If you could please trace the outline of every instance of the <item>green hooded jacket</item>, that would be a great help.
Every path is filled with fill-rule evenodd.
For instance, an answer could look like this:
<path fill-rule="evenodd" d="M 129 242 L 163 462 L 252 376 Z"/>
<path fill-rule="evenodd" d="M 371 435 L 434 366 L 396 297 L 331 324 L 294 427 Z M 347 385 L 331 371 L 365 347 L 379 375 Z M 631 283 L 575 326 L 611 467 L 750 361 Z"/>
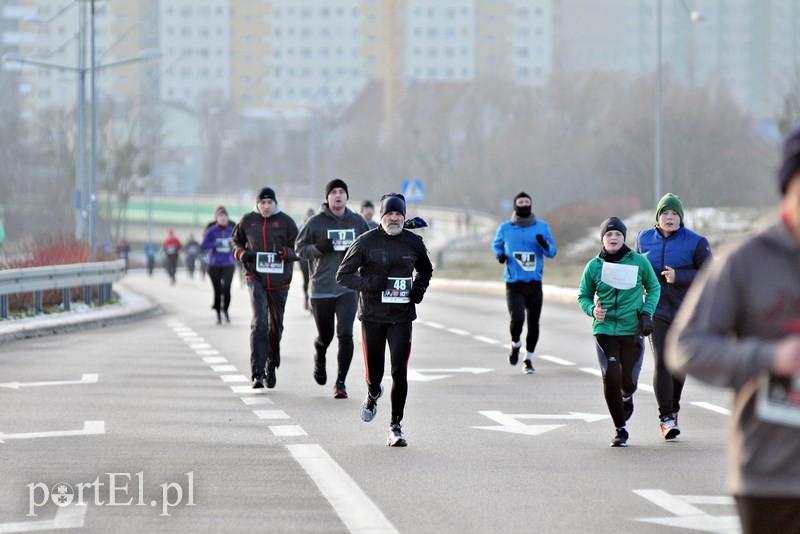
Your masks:
<path fill-rule="evenodd" d="M 587 263 L 581 280 L 578 297 L 578 302 L 582 310 L 591 317 L 596 300 L 599 299 L 603 308 L 607 309 L 607 314 L 603 322 L 593 319 L 592 334 L 603 334 L 615 336 L 635 335 L 639 328 L 639 312 L 644 311 L 652 317 L 660 297 L 660 285 L 650 262 L 642 255 L 631 250 L 622 257 L 618 263 L 610 265 L 630 266 L 636 268 L 635 283 L 630 289 L 621 289 L 614 287 L 609 283 L 624 287 L 625 283 L 614 282 L 607 276 L 604 281 L 603 272 L 606 262 L 598 255 Z M 633 280 L 632 274 L 628 280 Z"/>

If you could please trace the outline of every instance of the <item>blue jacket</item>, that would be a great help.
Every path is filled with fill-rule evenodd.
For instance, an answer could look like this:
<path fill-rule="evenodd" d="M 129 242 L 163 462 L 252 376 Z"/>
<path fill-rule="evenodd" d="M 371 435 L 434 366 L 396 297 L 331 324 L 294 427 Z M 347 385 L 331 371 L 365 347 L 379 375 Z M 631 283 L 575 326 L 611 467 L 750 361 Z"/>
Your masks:
<path fill-rule="evenodd" d="M 520 226 L 515 224 L 510 220 L 504 222 L 499 225 L 493 243 L 494 258 L 498 258 L 502 252 L 507 258 L 505 263 L 504 278 L 506 283 L 540 281 L 542 280 L 543 267 L 543 257 L 553 258 L 556 254 L 556 245 L 547 223 L 541 220 L 537 219 L 534 224 L 527 226 Z M 541 234 L 549 245 L 545 250 L 537 241 L 536 234 Z"/>
<path fill-rule="evenodd" d="M 207 260 L 208 265 L 218 267 L 227 267 L 235 265 L 230 238 L 232 234 L 234 225 L 230 223 L 225 227 L 221 227 L 217 224 L 210 225 L 205 232 L 201 245 L 201 249 L 210 251 Z"/>
<path fill-rule="evenodd" d="M 654 316 L 669 322 L 673 320 L 688 291 L 689 287 L 703 264 L 712 257 L 710 246 L 706 238 L 687 229 L 681 224 L 680 228 L 665 238 L 658 227 L 649 228 L 639 233 L 637 241 L 636 250 L 648 259 L 657 275 L 661 288 L 660 298 Z M 673 284 L 667 283 L 665 278 L 661 273 L 666 265 L 675 270 L 675 279 Z"/>

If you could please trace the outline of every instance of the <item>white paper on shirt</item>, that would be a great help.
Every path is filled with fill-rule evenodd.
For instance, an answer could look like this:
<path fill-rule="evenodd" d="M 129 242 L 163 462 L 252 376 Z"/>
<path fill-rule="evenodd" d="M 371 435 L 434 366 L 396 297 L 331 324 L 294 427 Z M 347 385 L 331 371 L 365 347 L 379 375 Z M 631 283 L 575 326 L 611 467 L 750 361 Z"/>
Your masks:
<path fill-rule="evenodd" d="M 634 265 L 627 265 L 615 263 L 604 262 L 601 275 L 601 281 L 612 287 L 622 290 L 630 289 L 636 286 L 638 275 L 638 266 Z"/>
<path fill-rule="evenodd" d="M 284 270 L 284 261 L 277 258 L 277 254 L 272 252 L 258 252 L 256 256 L 256 271 L 261 273 L 274 274 L 281 274 Z"/>
<path fill-rule="evenodd" d="M 411 277 L 388 277 L 388 287 L 382 292 L 381 299 L 382 303 L 410 303 L 410 292 L 413 282 Z"/>
<path fill-rule="evenodd" d="M 794 375 L 790 377 L 780 377 L 764 374 L 761 378 L 756 401 L 756 415 L 762 420 L 787 426 L 800 427 L 800 375 Z"/>
<path fill-rule="evenodd" d="M 352 244 L 355 239 L 355 229 L 351 228 L 349 229 L 328 229 L 327 232 L 328 239 L 332 239 L 333 249 L 335 251 L 344 251 Z"/>

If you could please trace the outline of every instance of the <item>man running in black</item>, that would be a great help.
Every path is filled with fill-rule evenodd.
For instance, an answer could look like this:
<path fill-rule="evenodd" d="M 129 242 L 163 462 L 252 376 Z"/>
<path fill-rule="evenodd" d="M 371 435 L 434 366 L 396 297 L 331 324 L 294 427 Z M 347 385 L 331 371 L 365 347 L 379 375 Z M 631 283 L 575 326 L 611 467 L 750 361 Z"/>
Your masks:
<path fill-rule="evenodd" d="M 391 423 L 387 442 L 389 446 L 406 446 L 407 442 L 401 428 L 408 388 L 407 370 L 412 338 L 412 322 L 416 317 L 415 305 L 420 303 L 429 284 L 433 269 L 425 246 L 421 237 L 404 229 L 406 209 L 404 196 L 392 192 L 381 197 L 380 225 L 357 238 L 347 252 L 337 272 L 336 280 L 344 286 L 359 291 L 359 318 L 362 322 L 363 347 L 367 372 L 368 392 L 361 409 L 361 419 L 368 423 L 376 416 L 377 401 L 383 392 L 382 380 L 384 375 L 385 349 L 388 342 L 390 353 L 392 384 L 391 396 L 392 406 Z"/>

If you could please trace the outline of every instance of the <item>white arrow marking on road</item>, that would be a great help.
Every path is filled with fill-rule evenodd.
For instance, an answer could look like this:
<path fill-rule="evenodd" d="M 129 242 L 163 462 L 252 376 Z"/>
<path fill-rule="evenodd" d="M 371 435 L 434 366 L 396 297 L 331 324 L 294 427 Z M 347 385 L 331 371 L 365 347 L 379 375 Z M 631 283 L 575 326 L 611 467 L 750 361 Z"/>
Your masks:
<path fill-rule="evenodd" d="M 69 385 L 80 384 L 97 383 L 99 376 L 98 374 L 83 374 L 81 380 L 67 381 L 18 382 L 0 383 L 0 387 L 5 387 L 15 389 L 22 387 L 46 386 Z"/>
<path fill-rule="evenodd" d="M 537 435 L 563 427 L 563 424 L 555 425 L 528 425 L 520 421 L 520 419 L 548 419 L 552 420 L 556 419 L 561 420 L 579 419 L 588 422 L 593 422 L 608 418 L 608 415 L 591 414 L 574 412 L 570 412 L 567 414 L 505 414 L 499 411 L 481 411 L 479 413 L 497 422 L 501 426 L 474 426 L 472 428 L 530 435 Z"/>
<path fill-rule="evenodd" d="M 685 496 L 673 495 L 661 490 L 633 490 L 633 492 L 673 514 L 678 517 L 637 518 L 636 521 L 714 533 L 737 533 L 741 531 L 739 519 L 737 515 L 713 516 L 692 505 L 692 503 L 703 504 L 727 504 L 732 506 L 735 504 L 732 498 L 716 496 Z"/>
<path fill-rule="evenodd" d="M 105 430 L 104 421 L 84 421 L 84 428 L 81 430 L 38 432 L 29 433 L 7 434 L 0 433 L 0 444 L 6 440 L 15 439 L 28 439 L 37 438 L 60 437 L 84 435 L 91 435 L 104 434 Z"/>
<path fill-rule="evenodd" d="M 479 374 L 494 371 L 490 368 L 480 368 L 463 367 L 459 368 L 450 368 L 446 369 L 442 368 L 432 369 L 409 369 L 407 373 L 407 379 L 410 381 L 419 381 L 426 382 L 450 377 L 454 373 L 462 373 Z M 448 374 L 427 374 L 425 373 L 450 373 Z"/>
<path fill-rule="evenodd" d="M 47 530 L 81 528 L 84 526 L 84 522 L 87 506 L 83 505 L 76 505 L 65 507 L 59 507 L 56 512 L 55 518 L 51 520 L 35 521 L 29 521 L 0 524 L 0 534 L 38 531 Z"/>

